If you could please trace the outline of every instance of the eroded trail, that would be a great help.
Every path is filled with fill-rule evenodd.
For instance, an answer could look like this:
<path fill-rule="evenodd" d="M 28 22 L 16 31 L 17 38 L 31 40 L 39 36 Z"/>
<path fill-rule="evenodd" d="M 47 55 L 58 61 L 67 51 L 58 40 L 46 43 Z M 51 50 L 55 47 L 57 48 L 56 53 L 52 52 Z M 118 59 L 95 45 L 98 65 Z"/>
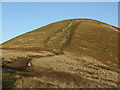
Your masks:
<path fill-rule="evenodd" d="M 88 27 L 91 22 L 90 20 L 88 23 L 83 20 L 76 20 L 74 21 L 70 21 L 61 26 L 61 28 L 57 29 L 53 32 L 51 32 L 48 36 L 46 35 L 45 41 L 41 41 L 44 47 L 45 44 L 45 49 L 41 50 L 35 51 L 26 51 L 28 50 L 23 51 L 21 50 L 3 49 L 3 55 L 1 56 L 3 63 L 2 62 L 3 72 L 3 81 L 5 89 L 7 87 L 5 86 L 20 88 L 117 88 L 120 83 L 118 80 L 120 74 L 120 70 L 116 67 L 117 68 L 113 68 L 106 64 L 99 61 L 97 57 L 96 58 L 90 55 L 90 54 L 82 53 L 82 49 L 90 51 L 91 54 L 92 52 L 92 48 L 93 50 L 95 55 L 97 55 L 96 50 L 100 50 L 101 54 L 99 55 L 102 55 L 105 50 L 105 47 L 102 52 L 102 50 L 98 48 L 90 46 L 92 47 L 90 49 L 86 47 L 91 45 L 95 43 L 90 44 L 90 40 L 86 39 L 81 43 L 82 39 L 83 37 L 83 39 L 89 35 L 89 33 L 81 38 L 77 37 L 78 36 L 82 36 L 82 34 L 79 35 L 79 34 L 75 36 L 75 39 L 74 39 L 72 39 L 75 31 L 85 31 L 87 29 L 82 27 L 84 26 L 85 28 L 87 23 Z M 76 49 L 75 53 L 70 51 L 65 48 L 71 45 L 71 51 L 75 48 L 79 50 L 79 54 Z M 71 43 L 71 40 L 74 41 L 76 39 L 80 40 L 75 42 L 79 42 L 78 45 L 81 49 L 77 48 L 76 45 L 75 47 L 73 46 L 77 43 Z M 54 53 L 54 49 L 57 52 L 62 51 L 65 53 Z M 113 29 L 113 27 L 105 26 L 104 24 L 104 27 L 109 27 L 109 29 Z M 95 29 L 91 27 L 91 29 L 89 30 Z M 111 63 L 112 66 L 115 63 Z M 52 29 L 50 26 L 47 30 L 51 28 Z M 85 43 L 85 44 L 82 45 L 82 43 Z M 22 69 L 23 70 L 19 70 L 17 69 Z M 85 22 L 85 23 L 81 23 L 81 22 Z M 115 27 L 114 30 L 116 30 Z M 102 34 L 101 37 L 103 36 Z M 93 39 L 92 37 L 91 40 Z M 103 60 L 105 59 L 100 59 Z"/>
<path fill-rule="evenodd" d="M 66 27 L 60 30 L 59 30 L 52 35 L 48 37 L 48 38 L 45 43 L 46 46 L 51 49 L 55 49 L 59 50 L 63 49 L 69 44 L 74 33 L 75 28 L 80 24 L 78 23 L 70 22 Z"/>

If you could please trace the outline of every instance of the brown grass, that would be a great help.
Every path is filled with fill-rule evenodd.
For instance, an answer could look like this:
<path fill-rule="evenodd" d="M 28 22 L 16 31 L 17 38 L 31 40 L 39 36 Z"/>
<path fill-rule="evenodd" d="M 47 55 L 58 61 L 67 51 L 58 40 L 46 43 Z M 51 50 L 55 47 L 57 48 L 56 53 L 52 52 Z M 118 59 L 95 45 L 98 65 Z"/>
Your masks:
<path fill-rule="evenodd" d="M 31 85 L 31 88 L 46 88 L 44 87 L 53 88 L 70 88 L 101 87 L 117 87 L 118 82 L 117 81 L 117 77 L 120 72 L 118 68 L 118 32 L 114 30 L 119 30 L 119 28 L 112 26 L 102 22 L 96 20 L 86 19 L 69 19 L 71 20 L 66 20 L 58 22 L 56 22 L 30 32 L 26 33 L 8 41 L 2 44 L 4 49 L 0 49 L 3 53 L 2 57 L 1 57 L 4 64 L 8 67 L 4 73 L 6 75 L 4 78 L 5 82 L 4 85 L 11 85 L 20 88 L 29 88 Z M 32 63 L 32 66 L 24 69 L 28 72 L 20 71 L 13 71 L 7 72 L 7 70 L 9 71 L 10 67 L 15 68 L 17 68 L 26 67 L 29 61 L 25 59 L 29 57 L 31 59 L 33 59 L 29 62 Z M 17 73 L 17 76 L 18 75 L 22 76 L 16 80 L 16 74 L 15 75 L 11 74 L 12 72 Z M 10 77 L 10 80 L 14 79 L 15 83 L 10 81 L 6 79 Z M 51 45 L 48 45 L 48 42 L 51 42 Z M 8 76 L 9 74 L 14 76 Z M 21 61 L 20 59 L 21 56 Z"/>

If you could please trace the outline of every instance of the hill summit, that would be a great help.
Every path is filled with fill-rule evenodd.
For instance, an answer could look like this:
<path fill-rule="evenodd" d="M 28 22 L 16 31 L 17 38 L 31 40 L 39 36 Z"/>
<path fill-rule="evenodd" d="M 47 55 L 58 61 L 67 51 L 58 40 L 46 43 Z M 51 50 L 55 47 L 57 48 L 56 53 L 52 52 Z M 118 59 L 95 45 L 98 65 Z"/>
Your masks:
<path fill-rule="evenodd" d="M 117 57 L 117 52 L 118 36 L 118 32 L 119 28 L 116 27 L 99 21 L 91 19 L 85 19 L 81 18 L 83 19 L 73 19 L 65 20 L 53 23 L 48 25 L 26 33 L 19 36 L 8 41 L 4 43 L 3 43 L 2 47 L 6 49 L 11 49 L 30 50 L 47 50 L 59 54 L 67 52 L 71 52 L 76 54 L 85 55 L 91 56 L 104 63 L 107 64 L 111 65 L 111 63 L 115 63 L 115 64 L 111 66 L 116 66 L 117 62 L 118 64 Z"/>
<path fill-rule="evenodd" d="M 70 20 L 65 20 L 53 23 L 48 25 L 26 33 L 21 35 L 6 42 L 2 44 L 2 49 L 0 49 L 2 52 L 1 63 L 2 61 L 2 77 L 3 89 L 10 88 L 10 89 L 15 88 L 115 88 L 120 87 L 120 82 L 118 79 L 120 74 L 120 70 L 118 67 L 118 36 L 119 28 L 110 25 L 96 20 L 90 19 L 68 19 Z"/>

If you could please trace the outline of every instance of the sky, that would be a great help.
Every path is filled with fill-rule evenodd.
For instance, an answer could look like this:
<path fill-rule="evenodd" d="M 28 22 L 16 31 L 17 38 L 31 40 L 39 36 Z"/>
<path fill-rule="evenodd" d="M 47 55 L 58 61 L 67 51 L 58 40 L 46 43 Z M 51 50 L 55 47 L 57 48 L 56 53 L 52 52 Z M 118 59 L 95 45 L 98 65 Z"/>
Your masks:
<path fill-rule="evenodd" d="M 0 41 L 0 43 L 2 43 L 15 37 L 24 33 L 28 32 L 46 25 L 51 23 L 67 19 L 81 18 L 85 18 L 94 19 L 107 23 L 116 26 L 118 26 L 118 3 L 116 2 L 2 2 L 2 41 Z"/>

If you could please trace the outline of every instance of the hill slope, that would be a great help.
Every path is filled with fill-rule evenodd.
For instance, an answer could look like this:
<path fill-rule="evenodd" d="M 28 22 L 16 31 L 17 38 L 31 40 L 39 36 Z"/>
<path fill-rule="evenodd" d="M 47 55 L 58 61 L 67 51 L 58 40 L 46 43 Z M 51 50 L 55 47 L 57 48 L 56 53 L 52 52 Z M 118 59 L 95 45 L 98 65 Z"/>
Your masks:
<path fill-rule="evenodd" d="M 2 49 L 0 49 L 0 53 L 2 50 L 2 56 L 1 54 L 0 59 L 2 58 L 2 72 L 2 81 L 3 89 L 10 88 L 66 88 L 115 88 L 120 87 L 120 82 L 118 79 L 120 74 L 120 70 L 118 67 L 118 32 L 119 28 L 115 27 L 99 21 L 90 19 L 69 19 L 71 20 L 66 20 L 58 22 L 53 23 L 43 27 L 24 34 L 10 40 L 2 44 Z"/>
<path fill-rule="evenodd" d="M 117 53 L 118 47 L 118 32 L 119 28 L 101 22 L 96 20 L 88 19 L 71 19 L 69 20 L 65 20 L 53 23 L 43 27 L 24 34 L 10 40 L 4 43 L 3 44 L 3 48 L 10 49 L 14 49 L 37 50 L 48 50 L 57 53 L 70 52 L 75 53 L 79 55 L 87 55 L 95 58 L 103 63 L 113 67 L 117 67 L 118 61 L 118 57 Z"/>

